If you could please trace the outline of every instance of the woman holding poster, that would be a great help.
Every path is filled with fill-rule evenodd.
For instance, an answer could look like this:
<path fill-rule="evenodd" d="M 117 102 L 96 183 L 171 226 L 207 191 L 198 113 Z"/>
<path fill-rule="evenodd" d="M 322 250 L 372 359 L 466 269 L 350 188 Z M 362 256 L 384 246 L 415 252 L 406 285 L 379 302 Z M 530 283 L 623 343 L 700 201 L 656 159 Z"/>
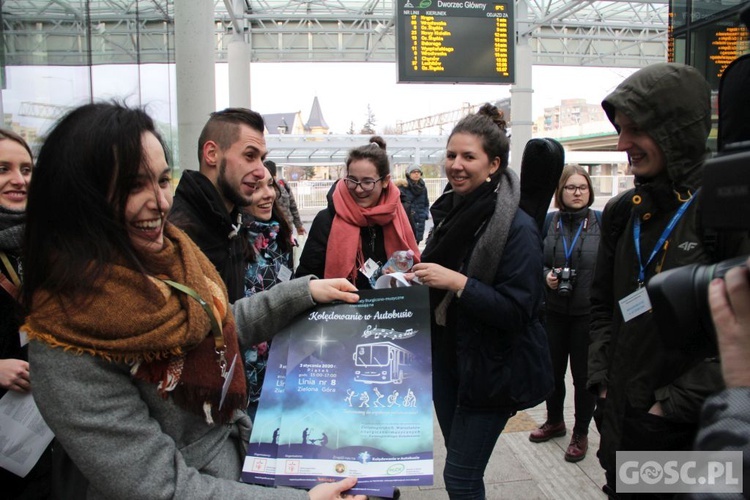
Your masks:
<path fill-rule="evenodd" d="M 303 282 L 265 292 L 262 299 L 242 298 L 229 308 L 226 289 L 214 266 L 186 234 L 165 220 L 172 203 L 171 169 L 160 137 L 151 118 L 140 110 L 105 103 L 86 105 L 69 112 L 49 134 L 40 152 L 28 202 L 25 243 L 27 268 L 23 298 L 30 312 L 23 329 L 30 338 L 29 352 L 34 396 L 42 414 L 69 457 L 66 470 L 53 485 L 54 498 L 118 499 L 137 498 L 231 499 L 238 498 L 335 499 L 357 482 L 352 478 L 303 490 L 262 488 L 239 482 L 250 422 L 247 416 L 245 375 L 239 353 L 242 348 L 268 339 L 293 316 L 316 303 L 339 299 L 353 303 L 357 298 L 346 280 Z M 232 310 L 239 314 L 237 328 Z"/>
<path fill-rule="evenodd" d="M 351 150 L 346 161 L 346 177 L 335 184 L 328 195 L 328 207 L 317 214 L 314 220 L 297 269 L 297 276 L 313 275 L 329 278 L 346 278 L 360 289 L 372 289 L 390 256 L 397 251 L 412 250 L 414 262 L 418 262 L 420 253 L 407 215 L 401 203 L 401 192 L 391 180 L 390 167 L 385 141 L 379 136 L 372 136 L 369 144 Z"/>
<path fill-rule="evenodd" d="M 433 396 L 437 417 L 446 443 L 447 453 L 444 480 L 451 499 L 485 499 L 483 475 L 496 441 L 510 416 L 516 411 L 542 401 L 547 393 L 529 385 L 537 368 L 549 371 L 549 354 L 546 350 L 546 365 L 538 367 L 523 362 L 528 340 L 546 347 L 546 337 L 538 317 L 544 293 L 540 271 L 543 265 L 541 240 L 537 226 L 530 216 L 518 209 L 521 181 L 508 167 L 509 141 L 505 132 L 505 122 L 495 106 L 486 103 L 477 113 L 463 118 L 452 131 L 447 144 L 445 170 L 450 186 L 430 209 L 436 226 L 428 239 L 421 263 L 413 266 L 417 280 L 430 287 L 433 344 Z"/>

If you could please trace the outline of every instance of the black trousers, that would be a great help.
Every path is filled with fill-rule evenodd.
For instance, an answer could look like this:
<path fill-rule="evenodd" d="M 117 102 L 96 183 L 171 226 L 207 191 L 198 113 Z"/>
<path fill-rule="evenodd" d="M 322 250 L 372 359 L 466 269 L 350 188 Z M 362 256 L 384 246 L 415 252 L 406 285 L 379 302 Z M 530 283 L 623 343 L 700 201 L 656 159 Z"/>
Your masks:
<path fill-rule="evenodd" d="M 597 397 L 586 390 L 590 323 L 590 315 L 573 316 L 547 311 L 546 316 L 546 328 L 552 361 L 555 380 L 555 387 L 553 393 L 546 401 L 547 411 L 547 420 L 552 423 L 562 422 L 564 402 L 566 394 L 565 377 L 569 357 L 575 392 L 574 396 L 575 416 L 574 433 L 587 435 Z"/>

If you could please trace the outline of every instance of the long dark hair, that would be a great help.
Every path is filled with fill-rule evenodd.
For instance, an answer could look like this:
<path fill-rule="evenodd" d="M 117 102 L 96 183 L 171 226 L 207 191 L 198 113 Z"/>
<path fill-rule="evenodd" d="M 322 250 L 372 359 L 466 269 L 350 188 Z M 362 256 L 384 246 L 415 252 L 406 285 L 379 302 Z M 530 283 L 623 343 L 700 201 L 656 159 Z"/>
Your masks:
<path fill-rule="evenodd" d="M 293 251 L 292 236 L 292 229 L 280 205 L 281 191 L 284 187 L 279 186 L 274 178 L 275 174 L 275 163 L 269 160 L 263 163 L 272 175 L 272 182 L 276 195 L 272 208 L 271 220 L 279 223 L 279 233 L 277 236 L 276 241 L 279 248 L 283 253 L 289 253 Z M 251 263 L 256 262 L 257 257 L 254 250 L 248 242 L 244 251 L 246 260 Z M 252 215 L 246 214 L 242 219 L 248 224 L 253 220 Z M 269 167 L 268 163 L 273 163 L 273 168 Z"/>
<path fill-rule="evenodd" d="M 274 179 L 273 184 L 277 193 L 277 197 L 273 204 L 272 213 L 272 219 L 278 222 L 280 227 L 279 234 L 277 238 L 277 242 L 281 250 L 285 253 L 291 252 L 293 250 L 292 237 L 292 228 L 285 214 L 280 205 L 281 189 L 285 189 L 278 185 Z"/>
<path fill-rule="evenodd" d="M 128 234 L 124 215 L 128 197 L 135 184 L 141 167 L 146 162 L 142 144 L 142 135 L 148 131 L 158 138 L 168 158 L 167 150 L 150 117 L 143 110 L 112 102 L 83 105 L 66 114 L 49 133 L 40 151 L 30 186 L 27 207 L 27 230 L 25 236 L 26 262 L 24 286 L 22 294 L 25 305 L 31 308 L 33 294 L 42 288 L 54 295 L 66 295 L 86 300 L 94 295 L 94 287 L 113 261 L 143 271 L 142 259 L 132 245 Z"/>

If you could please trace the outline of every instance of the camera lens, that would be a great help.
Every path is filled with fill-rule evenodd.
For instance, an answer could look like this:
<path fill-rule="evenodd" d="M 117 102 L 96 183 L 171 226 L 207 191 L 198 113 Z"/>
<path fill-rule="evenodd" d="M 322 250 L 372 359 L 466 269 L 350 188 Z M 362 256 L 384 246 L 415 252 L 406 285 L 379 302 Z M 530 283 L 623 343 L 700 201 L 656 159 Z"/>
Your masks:
<path fill-rule="evenodd" d="M 662 272 L 653 277 L 647 284 L 647 289 L 660 333 L 666 342 L 674 346 L 684 346 L 705 340 L 706 332 L 715 344 L 715 332 L 708 304 L 708 285 L 712 279 L 723 277 L 729 269 L 745 265 L 748 256 L 743 256 L 708 265 L 694 264 Z"/>

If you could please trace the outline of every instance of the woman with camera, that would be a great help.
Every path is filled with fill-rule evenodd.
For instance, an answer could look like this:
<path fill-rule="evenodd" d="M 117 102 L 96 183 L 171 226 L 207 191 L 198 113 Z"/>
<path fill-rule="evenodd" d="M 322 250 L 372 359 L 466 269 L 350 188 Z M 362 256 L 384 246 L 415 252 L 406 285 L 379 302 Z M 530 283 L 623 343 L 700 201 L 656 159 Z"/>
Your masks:
<path fill-rule="evenodd" d="M 555 389 L 547 400 L 547 421 L 531 433 L 529 439 L 533 442 L 544 442 L 566 434 L 566 426 L 563 415 L 563 406 L 566 392 L 565 376 L 569 356 L 575 391 L 575 422 L 572 438 L 565 454 L 565 461 L 577 462 L 585 458 L 588 447 L 588 430 L 595 404 L 595 396 L 586 390 L 590 311 L 590 291 L 599 243 L 600 227 L 599 222 L 600 214 L 589 207 L 595 202 L 590 176 L 583 167 L 569 164 L 563 171 L 554 198 L 558 211 L 548 214 L 542 235 L 544 239 L 544 275 L 546 286 L 546 325 L 555 379 Z"/>

